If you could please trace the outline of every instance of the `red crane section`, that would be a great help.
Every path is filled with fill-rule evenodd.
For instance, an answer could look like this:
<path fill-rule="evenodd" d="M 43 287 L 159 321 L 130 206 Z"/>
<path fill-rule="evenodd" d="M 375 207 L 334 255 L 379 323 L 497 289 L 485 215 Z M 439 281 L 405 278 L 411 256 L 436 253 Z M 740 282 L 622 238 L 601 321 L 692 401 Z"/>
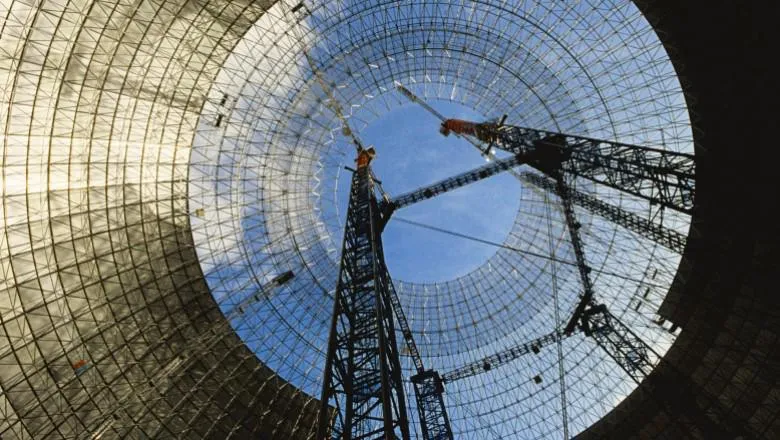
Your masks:
<path fill-rule="evenodd" d="M 445 119 L 440 126 L 440 131 L 444 136 L 448 136 L 452 132 L 461 135 L 470 135 L 475 137 L 484 142 L 492 143 L 497 139 L 496 132 L 498 124 L 489 122 L 479 123 L 458 119 Z"/>

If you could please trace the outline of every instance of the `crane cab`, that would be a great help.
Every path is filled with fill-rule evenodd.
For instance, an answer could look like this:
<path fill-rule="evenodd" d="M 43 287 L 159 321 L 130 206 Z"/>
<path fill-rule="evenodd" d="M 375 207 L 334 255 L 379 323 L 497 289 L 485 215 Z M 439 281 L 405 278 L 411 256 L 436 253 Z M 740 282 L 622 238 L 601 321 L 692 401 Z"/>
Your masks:
<path fill-rule="evenodd" d="M 477 123 L 469 121 L 457 119 L 447 119 L 441 123 L 439 131 L 442 135 L 447 136 L 452 132 L 458 135 L 469 135 L 475 137 L 481 141 L 491 143 L 495 142 L 497 139 L 496 131 L 500 125 L 494 122 Z"/>
<path fill-rule="evenodd" d="M 358 170 L 359 169 L 368 166 L 375 156 L 376 152 L 372 146 L 367 149 L 363 149 L 359 151 L 356 160 Z"/>

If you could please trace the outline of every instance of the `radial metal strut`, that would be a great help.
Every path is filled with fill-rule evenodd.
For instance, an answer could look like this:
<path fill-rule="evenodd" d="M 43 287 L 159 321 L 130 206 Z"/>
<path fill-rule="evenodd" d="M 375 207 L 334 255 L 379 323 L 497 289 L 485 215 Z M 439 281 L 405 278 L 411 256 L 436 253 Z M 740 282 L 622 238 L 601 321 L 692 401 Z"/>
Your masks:
<path fill-rule="evenodd" d="M 336 289 L 324 377 L 317 433 L 317 439 L 409 439 L 410 435 L 401 376 L 401 370 L 388 288 L 391 281 L 384 263 L 379 225 L 380 215 L 374 191 L 374 184 L 368 161 L 362 162 L 359 155 L 357 171 L 353 172 L 338 283 Z M 332 424 L 328 416 L 330 404 L 335 406 L 335 419 Z"/>

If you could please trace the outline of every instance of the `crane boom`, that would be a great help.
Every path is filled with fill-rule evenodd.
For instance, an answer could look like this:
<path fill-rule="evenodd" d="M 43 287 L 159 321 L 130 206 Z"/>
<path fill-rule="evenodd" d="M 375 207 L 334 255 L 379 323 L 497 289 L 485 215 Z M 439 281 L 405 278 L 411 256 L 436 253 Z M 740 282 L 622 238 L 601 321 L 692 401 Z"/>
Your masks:
<path fill-rule="evenodd" d="M 679 253 L 683 253 L 686 242 L 685 236 L 674 231 L 655 224 L 649 220 L 643 218 L 581 192 L 572 189 L 572 202 L 576 205 L 586 209 L 634 232 Z M 508 170 L 509 174 L 521 181 L 532 185 L 534 189 L 555 192 L 555 184 L 541 176 L 528 172 L 518 172 L 514 170 Z M 420 105 L 444 123 L 448 119 L 405 87 L 397 84 L 397 89 L 409 100 Z M 495 155 L 489 148 L 485 148 L 474 136 L 463 136 L 455 131 L 456 136 L 466 139 L 487 159 L 495 159 Z"/>
<path fill-rule="evenodd" d="M 570 188 L 569 192 L 572 203 L 604 218 L 637 234 L 680 254 L 684 252 L 687 240 L 686 236 L 676 231 L 655 223 L 648 219 L 627 211 L 619 207 L 603 201 L 589 194 Z M 532 172 L 525 171 L 518 174 L 521 180 L 534 186 L 551 192 L 555 192 L 556 183 L 543 176 Z"/>
<path fill-rule="evenodd" d="M 350 139 L 358 152 L 365 149 L 363 142 L 352 129 L 344 113 L 343 109 L 332 88 L 326 81 L 324 75 L 318 67 L 310 54 L 303 37 L 297 30 L 297 26 L 293 25 L 292 28 L 295 29 L 296 36 L 296 40 L 301 43 L 302 52 L 317 82 L 327 98 L 325 104 L 342 124 L 342 134 Z M 306 14 L 311 15 L 310 12 L 302 2 L 291 8 L 292 15 L 296 17 L 296 24 L 304 18 Z"/>
<path fill-rule="evenodd" d="M 447 383 L 462 379 L 486 372 L 496 367 L 502 366 L 511 362 L 531 352 L 537 352 L 542 347 L 551 344 L 568 335 L 556 331 L 541 337 L 512 347 L 493 354 L 476 361 L 442 374 L 442 380 Z"/>
<path fill-rule="evenodd" d="M 397 84 L 396 88 L 407 98 L 411 101 L 418 104 L 436 117 L 442 122 L 446 120 L 447 118 L 424 101 L 419 98 L 409 90 L 401 84 Z"/>
<path fill-rule="evenodd" d="M 432 198 L 443 193 L 451 191 L 511 169 L 524 163 L 524 159 L 519 156 L 513 156 L 508 158 L 502 159 L 429 185 L 393 198 L 386 202 L 383 202 L 380 208 L 383 212 L 382 227 L 386 224 L 393 212 L 398 209 Z"/>
<path fill-rule="evenodd" d="M 598 139 L 515 126 L 490 123 L 473 123 L 466 121 L 455 123 L 448 120 L 444 124 L 448 129 L 483 139 L 489 139 L 495 147 L 525 157 L 530 165 L 550 176 L 559 170 L 566 174 L 581 177 L 646 200 L 653 204 L 688 214 L 692 212 L 695 192 L 694 157 L 689 154 Z"/>

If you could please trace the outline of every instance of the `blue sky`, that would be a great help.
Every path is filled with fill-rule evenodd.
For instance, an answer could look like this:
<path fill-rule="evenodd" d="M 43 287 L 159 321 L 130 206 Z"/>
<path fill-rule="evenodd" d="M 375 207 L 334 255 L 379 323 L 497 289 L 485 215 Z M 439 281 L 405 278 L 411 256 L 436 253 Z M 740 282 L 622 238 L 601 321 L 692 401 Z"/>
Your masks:
<path fill-rule="evenodd" d="M 378 154 L 372 165 L 385 190 L 392 196 L 401 194 L 485 164 L 485 160 L 474 147 L 467 142 L 454 136 L 444 137 L 438 132 L 439 120 L 419 106 L 410 103 L 387 113 L 360 132 L 363 143 L 375 145 Z M 505 173 L 397 211 L 395 216 L 499 242 L 504 240 L 513 223 L 519 206 L 520 184 L 515 178 Z M 493 247 L 391 220 L 383 235 L 386 261 L 393 278 L 408 281 L 444 281 L 467 273 L 480 265 L 496 251 Z M 444 115 L 473 120 L 482 120 L 486 118 L 458 105 L 441 101 L 430 103 Z M 351 175 L 344 173 L 339 183 L 339 202 L 345 210 Z"/>

